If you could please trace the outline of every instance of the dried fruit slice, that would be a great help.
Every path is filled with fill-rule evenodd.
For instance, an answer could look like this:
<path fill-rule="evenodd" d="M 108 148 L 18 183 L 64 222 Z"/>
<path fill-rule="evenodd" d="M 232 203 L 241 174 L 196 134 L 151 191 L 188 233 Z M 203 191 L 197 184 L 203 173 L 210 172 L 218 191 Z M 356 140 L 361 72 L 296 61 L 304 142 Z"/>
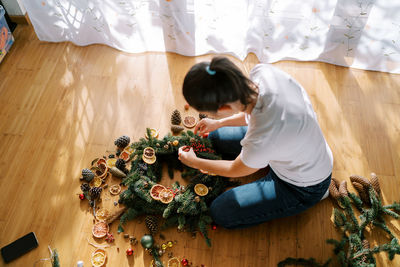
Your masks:
<path fill-rule="evenodd" d="M 143 154 L 142 159 L 145 163 L 150 164 L 150 165 L 155 163 L 156 161 L 156 157 L 154 156 L 155 157 L 148 159 L 150 158 L 146 158 Z"/>
<path fill-rule="evenodd" d="M 109 225 L 104 222 L 98 222 L 93 226 L 92 231 L 93 236 L 97 238 L 101 238 L 105 237 L 107 233 L 109 230 Z"/>
<path fill-rule="evenodd" d="M 123 151 L 120 155 L 119 158 L 123 159 L 126 163 L 127 162 L 130 160 L 130 155 L 127 151 Z"/>
<path fill-rule="evenodd" d="M 101 178 L 97 176 L 93 178 L 93 180 L 88 184 L 92 187 L 97 187 L 101 186 L 102 182 L 103 182 Z"/>
<path fill-rule="evenodd" d="M 170 190 L 166 188 L 162 190 L 159 194 L 159 199 L 162 203 L 166 204 L 170 203 L 173 199 L 174 197 L 174 193 Z"/>
<path fill-rule="evenodd" d="M 151 147 L 146 147 L 143 151 L 143 155 L 145 158 L 152 159 L 155 155 L 155 150 Z"/>
<path fill-rule="evenodd" d="M 183 121 L 183 125 L 188 128 L 192 128 L 196 125 L 197 121 L 196 123 L 196 118 L 192 116 L 188 115 L 190 116 L 186 116 Z"/>
<path fill-rule="evenodd" d="M 194 188 L 195 193 L 200 196 L 204 196 L 208 194 L 208 187 L 203 184 L 196 184 Z"/>
<path fill-rule="evenodd" d="M 97 249 L 92 255 L 91 262 L 94 267 L 100 267 L 104 265 L 106 260 L 106 256 L 105 251 L 101 249 Z"/>
<path fill-rule="evenodd" d="M 121 186 L 117 184 L 113 185 L 112 185 L 109 190 L 112 195 L 118 195 L 121 191 Z"/>
<path fill-rule="evenodd" d="M 157 184 L 153 186 L 150 190 L 150 194 L 152 198 L 156 200 L 160 200 L 160 196 L 159 195 L 162 190 L 166 189 L 163 185 Z"/>
<path fill-rule="evenodd" d="M 108 219 L 110 216 L 110 212 L 106 209 L 99 209 L 96 213 L 96 219 L 100 221 L 104 221 Z"/>
<path fill-rule="evenodd" d="M 115 167 L 115 164 L 117 160 L 116 158 L 112 158 L 108 159 L 106 163 L 109 168 Z"/>
<path fill-rule="evenodd" d="M 158 130 L 154 129 L 155 128 L 150 128 L 150 131 L 151 137 L 156 138 L 157 138 L 159 134 Z M 147 134 L 147 131 L 145 135 L 145 137 L 148 139 L 149 138 Z"/>
<path fill-rule="evenodd" d="M 97 160 L 96 164 L 99 168 L 101 164 L 106 164 L 106 160 L 103 158 L 101 158 Z"/>
<path fill-rule="evenodd" d="M 168 267 L 181 267 L 181 263 L 180 263 L 179 259 L 178 259 L 175 257 L 174 257 L 168 260 Z"/>

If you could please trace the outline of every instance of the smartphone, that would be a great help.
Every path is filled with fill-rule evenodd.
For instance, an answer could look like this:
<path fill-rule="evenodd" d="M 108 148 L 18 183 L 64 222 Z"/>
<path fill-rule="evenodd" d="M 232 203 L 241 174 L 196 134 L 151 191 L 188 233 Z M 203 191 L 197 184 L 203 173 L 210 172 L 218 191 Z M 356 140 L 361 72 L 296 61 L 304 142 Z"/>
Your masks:
<path fill-rule="evenodd" d="M 17 258 L 23 255 L 31 250 L 39 246 L 35 233 L 32 232 L 28 234 L 7 245 L 2 248 L 1 249 L 1 253 L 4 260 L 4 262 L 8 263 Z"/>

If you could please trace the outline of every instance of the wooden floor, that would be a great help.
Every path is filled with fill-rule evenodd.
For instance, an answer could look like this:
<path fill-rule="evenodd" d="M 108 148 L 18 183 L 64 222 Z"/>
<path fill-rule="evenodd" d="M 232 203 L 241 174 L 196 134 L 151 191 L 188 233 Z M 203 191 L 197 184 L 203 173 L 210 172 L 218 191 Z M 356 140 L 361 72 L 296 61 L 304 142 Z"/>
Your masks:
<path fill-rule="evenodd" d="M 16 42 L 0 67 L 0 247 L 31 231 L 35 232 L 40 243 L 38 248 L 7 266 L 32 266 L 36 260 L 48 257 L 47 245 L 58 249 L 62 266 L 74 266 L 78 260 L 84 260 L 86 266 L 90 266 L 90 255 L 95 249 L 88 244 L 87 238 L 93 243 L 91 235 L 92 217 L 87 204 L 78 199 L 80 169 L 88 167 L 92 159 L 114 149 L 113 140 L 124 133 L 136 140 L 143 136 L 145 127 L 159 128 L 162 136 L 169 131 L 170 112 L 176 108 L 183 110 L 184 99 L 180 91 L 185 73 L 194 63 L 209 59 L 213 56 L 189 57 L 168 53 L 127 54 L 99 44 L 82 48 L 69 43 L 44 43 L 39 41 L 30 26 L 18 26 L 15 33 Z M 334 153 L 334 177 L 340 180 L 347 179 L 352 174 L 367 175 L 375 171 L 380 178 L 385 203 L 400 201 L 400 75 L 356 70 L 322 63 L 280 62 L 275 65 L 294 76 L 306 89 L 311 98 L 323 131 Z M 166 239 L 178 241 L 171 251 L 179 258 L 186 257 L 193 265 L 243 267 L 274 266 L 287 257 L 313 257 L 322 262 L 332 255 L 332 247 L 324 242 L 327 238 L 339 237 L 331 222 L 332 202 L 326 199 L 303 214 L 270 222 L 246 230 L 225 230 L 220 228 L 210 233 L 214 245 L 209 249 L 200 235 L 195 240 L 187 233 L 178 233 L 174 228 L 164 232 Z M 122 236 L 116 234 L 116 222 L 111 227 L 117 242 L 107 249 L 108 257 L 107 266 L 149 266 L 151 259 L 140 245 L 134 247 L 135 257 L 126 257 L 125 252 L 129 245 Z M 145 231 L 145 227 L 140 218 L 128 224 L 126 232 L 140 238 Z M 390 263 L 382 253 L 378 258 L 379 266 L 400 266 L 400 256 Z M 246 72 L 258 62 L 251 54 L 243 63 L 235 60 Z M 381 243 L 387 239 L 384 234 L 374 234 L 369 238 Z M 393 220 L 390 225 L 400 235 L 400 223 Z M 42 262 L 35 266 L 51 266 Z"/>

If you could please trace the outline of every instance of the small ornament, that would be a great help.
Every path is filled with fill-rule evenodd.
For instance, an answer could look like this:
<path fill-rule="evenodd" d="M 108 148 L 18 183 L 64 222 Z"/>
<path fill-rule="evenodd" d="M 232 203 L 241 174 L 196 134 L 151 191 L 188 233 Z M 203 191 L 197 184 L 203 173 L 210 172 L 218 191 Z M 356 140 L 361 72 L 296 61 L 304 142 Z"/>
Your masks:
<path fill-rule="evenodd" d="M 160 200 L 160 195 L 159 195 L 161 191 L 164 191 L 162 190 L 166 189 L 163 185 L 157 184 L 153 186 L 150 190 L 150 196 L 155 200 Z"/>
<path fill-rule="evenodd" d="M 190 108 L 189 104 L 186 104 L 185 103 L 184 108 L 186 111 L 189 110 L 189 106 Z"/>
<path fill-rule="evenodd" d="M 118 138 L 114 141 L 114 143 L 118 148 L 123 149 L 127 146 L 128 146 L 130 142 L 130 138 L 129 137 L 124 135 L 125 136 L 122 136 Z"/>
<path fill-rule="evenodd" d="M 203 184 L 196 184 L 194 188 L 195 193 L 200 196 L 206 196 L 208 193 L 208 187 L 207 187 Z"/>
<path fill-rule="evenodd" d="M 83 179 L 84 179 L 88 182 L 90 182 L 95 176 L 95 174 L 90 170 L 85 168 L 85 169 L 82 170 L 82 175 Z"/>
<path fill-rule="evenodd" d="M 181 264 L 178 258 L 174 257 L 173 257 L 169 259 L 168 262 L 168 267 L 181 267 Z M 168 255 L 169 257 L 169 254 Z"/>
<path fill-rule="evenodd" d="M 171 190 L 167 189 L 163 189 L 159 194 L 159 199 L 162 203 L 167 204 L 171 202 L 172 202 L 173 198 L 174 198 L 174 194 Z"/>
<path fill-rule="evenodd" d="M 167 249 L 167 245 L 166 244 L 162 244 L 161 248 L 164 250 L 166 250 Z"/>
<path fill-rule="evenodd" d="M 156 147 L 160 147 L 160 143 L 156 143 Z"/>
<path fill-rule="evenodd" d="M 113 204 L 115 205 L 113 206 L 115 206 L 119 205 L 118 204 L 117 200 L 116 202 L 115 200 Z"/>
<path fill-rule="evenodd" d="M 212 223 L 211 226 L 212 230 L 217 230 L 217 225 L 214 223 Z"/>
<path fill-rule="evenodd" d="M 158 230 L 158 218 L 155 216 L 149 215 L 145 217 L 145 224 L 148 229 L 150 232 L 150 234 L 154 236 L 155 234 Z"/>
<path fill-rule="evenodd" d="M 115 242 L 113 241 L 115 240 L 113 235 L 111 233 L 107 233 L 105 240 L 109 243 Z"/>
<path fill-rule="evenodd" d="M 171 128 L 171 132 L 174 134 L 178 134 L 184 130 L 184 127 L 183 127 L 179 125 L 172 125 Z"/>
<path fill-rule="evenodd" d="M 181 260 L 181 264 L 184 266 L 188 266 L 189 263 L 187 259 L 186 260 L 185 258 Z"/>
<path fill-rule="evenodd" d="M 158 252 L 159 256 L 162 256 L 165 252 L 165 250 L 161 250 L 161 248 Z"/>
<path fill-rule="evenodd" d="M 200 197 L 198 196 L 197 195 L 194 199 L 194 201 L 198 203 L 199 201 L 200 203 Z"/>
<path fill-rule="evenodd" d="M 180 188 L 180 192 L 182 193 L 186 192 L 186 187 L 182 185 Z"/>
<path fill-rule="evenodd" d="M 84 194 L 80 193 L 82 194 L 79 194 L 79 198 L 80 200 L 84 200 L 85 198 Z"/>
<path fill-rule="evenodd" d="M 149 249 L 153 247 L 154 241 L 153 237 L 150 235 L 144 235 L 141 239 L 141 245 L 145 248 Z"/>
<path fill-rule="evenodd" d="M 196 118 L 192 116 L 188 115 L 190 116 L 186 116 L 183 121 L 183 125 L 188 128 L 193 128 L 196 124 Z"/>
<path fill-rule="evenodd" d="M 179 141 L 178 140 L 174 140 L 172 143 L 173 147 L 174 145 L 175 147 L 179 145 Z"/>
<path fill-rule="evenodd" d="M 109 225 L 104 222 L 98 222 L 93 226 L 92 231 L 93 236 L 97 238 L 101 238 L 105 237 L 109 230 Z"/>
<path fill-rule="evenodd" d="M 138 242 L 136 238 L 137 237 L 131 236 L 130 235 L 129 240 L 132 245 L 136 245 Z"/>
<path fill-rule="evenodd" d="M 173 242 L 172 241 L 168 241 L 167 244 L 168 247 L 171 248 L 173 247 Z"/>
<path fill-rule="evenodd" d="M 109 189 L 109 192 L 113 195 L 118 195 L 121 191 L 121 186 L 117 184 L 114 184 L 116 185 L 112 185 Z"/>
<path fill-rule="evenodd" d="M 127 256 L 129 256 L 133 255 L 134 252 L 132 248 L 128 248 L 126 251 Z"/>
<path fill-rule="evenodd" d="M 178 110 L 174 110 L 171 116 L 171 124 L 174 125 L 179 125 L 181 122 L 182 121 L 180 112 Z"/>
<path fill-rule="evenodd" d="M 166 150 L 170 149 L 169 148 L 169 145 L 167 144 L 166 144 L 162 147 Z"/>
<path fill-rule="evenodd" d="M 199 119 L 201 120 L 208 117 L 207 116 L 207 115 L 202 113 L 199 113 Z"/>

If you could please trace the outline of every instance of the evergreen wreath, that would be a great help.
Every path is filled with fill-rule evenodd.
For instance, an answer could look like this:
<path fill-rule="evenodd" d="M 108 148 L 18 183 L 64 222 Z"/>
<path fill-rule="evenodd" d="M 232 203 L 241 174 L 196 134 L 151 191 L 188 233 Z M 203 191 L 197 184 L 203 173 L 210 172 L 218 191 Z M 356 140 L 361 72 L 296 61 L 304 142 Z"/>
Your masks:
<path fill-rule="evenodd" d="M 212 201 L 229 187 L 239 185 L 238 181 L 232 181 L 225 177 L 200 172 L 199 170 L 188 167 L 182 164 L 178 158 L 178 149 L 182 146 L 187 146 L 192 147 L 197 156 L 201 158 L 216 160 L 221 158 L 212 148 L 210 140 L 196 135 L 191 131 L 183 132 L 178 136 L 174 136 L 169 134 L 160 140 L 153 137 L 149 128 L 147 128 L 147 138 L 142 138 L 137 142 L 130 145 L 133 152 L 131 155 L 131 168 L 126 178 L 123 179 L 122 184 L 128 187 L 120 195 L 119 202 L 125 205 L 127 209 L 121 217 L 118 232 L 124 232 L 123 226 L 126 222 L 135 218 L 141 215 L 160 215 L 166 220 L 160 229 L 176 226 L 180 231 L 185 229 L 191 232 L 195 232 L 198 230 L 202 233 L 208 246 L 212 245 L 207 233 L 207 228 L 213 222 L 208 211 Z M 171 203 L 165 204 L 151 197 L 150 190 L 161 181 L 163 163 L 168 167 L 169 178 L 173 179 L 175 170 L 181 171 L 181 177 L 188 181 L 187 186 L 182 186 L 176 181 L 169 190 L 174 194 Z M 149 147 L 154 149 L 156 158 L 155 164 L 147 164 L 143 159 L 144 150 Z M 195 193 L 195 185 L 202 184 L 206 186 L 208 190 L 208 194 L 200 196 Z"/>

